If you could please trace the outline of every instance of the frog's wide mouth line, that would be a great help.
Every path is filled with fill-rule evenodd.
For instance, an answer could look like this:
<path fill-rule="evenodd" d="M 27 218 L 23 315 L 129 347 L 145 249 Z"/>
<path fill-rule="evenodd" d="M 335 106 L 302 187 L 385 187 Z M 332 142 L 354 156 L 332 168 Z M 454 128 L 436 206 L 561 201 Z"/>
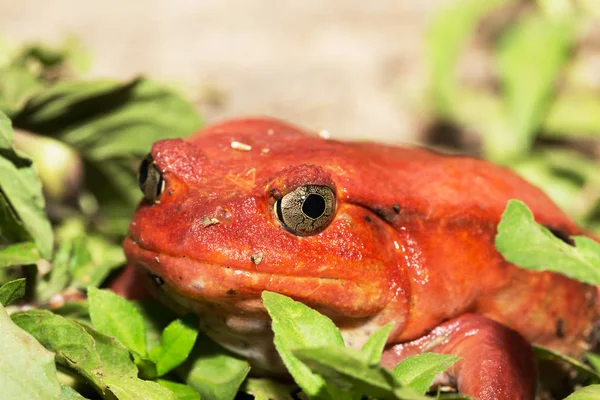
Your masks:
<path fill-rule="evenodd" d="M 171 255 L 154 251 L 143 247 L 133 238 L 127 237 L 124 242 L 124 248 L 130 263 L 158 277 L 178 293 L 191 299 L 202 301 L 232 302 L 247 299 L 259 299 L 264 290 L 280 293 L 300 300 L 307 299 L 314 305 L 321 304 L 329 309 L 347 316 L 358 317 L 366 317 L 374 315 L 386 305 L 384 290 L 376 285 L 337 278 L 275 274 L 268 272 L 252 271 L 194 259 L 187 256 Z"/>

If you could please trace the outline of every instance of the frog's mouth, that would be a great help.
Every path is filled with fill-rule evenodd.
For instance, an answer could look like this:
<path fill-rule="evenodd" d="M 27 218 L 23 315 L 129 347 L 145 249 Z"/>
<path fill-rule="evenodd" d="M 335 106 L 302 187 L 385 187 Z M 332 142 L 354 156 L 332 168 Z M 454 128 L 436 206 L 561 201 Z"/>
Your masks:
<path fill-rule="evenodd" d="M 239 314 L 255 313 L 267 316 L 260 296 L 264 290 L 280 293 L 294 298 L 336 319 L 346 319 L 367 318 L 375 315 L 385 307 L 388 301 L 388 287 L 380 287 L 372 282 L 357 282 L 345 279 L 319 276 L 298 276 L 267 272 L 251 271 L 232 265 L 217 264 L 188 257 L 171 255 L 144 248 L 133 237 L 126 237 L 124 247 L 129 263 L 146 272 L 153 278 L 158 291 L 187 299 L 192 303 L 197 303 L 194 308 L 200 315 L 205 308 L 217 306 L 224 311 Z M 188 308 L 193 304 L 186 304 Z"/>

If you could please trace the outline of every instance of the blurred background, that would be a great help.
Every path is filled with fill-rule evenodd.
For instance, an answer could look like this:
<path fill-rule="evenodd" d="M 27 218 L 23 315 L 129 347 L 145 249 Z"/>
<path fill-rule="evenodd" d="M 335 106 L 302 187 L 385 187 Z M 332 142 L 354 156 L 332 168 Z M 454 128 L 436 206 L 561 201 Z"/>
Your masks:
<path fill-rule="evenodd" d="M 285 2 L 270 0 L 247 1 L 213 0 L 168 2 L 157 0 L 83 2 L 75 0 L 56 0 L 49 6 L 41 6 L 39 0 L 3 0 L 0 15 L 0 31 L 10 42 L 37 41 L 60 44 L 67 34 L 78 39 L 92 59 L 85 76 L 129 78 L 141 74 L 180 84 L 209 120 L 252 114 L 274 115 L 316 129 L 326 128 L 339 137 L 387 139 L 394 141 L 414 137 L 418 116 L 411 107 L 410 97 L 417 95 L 424 89 L 426 74 L 422 39 L 428 22 L 436 11 L 450 0 L 400 1 L 366 1 L 357 0 L 324 2 L 316 0 Z"/>
<path fill-rule="evenodd" d="M 105 201 L 88 184 L 94 179 L 127 193 L 128 205 L 120 211 L 121 224 L 114 232 L 122 232 L 139 197 L 131 167 L 158 138 L 184 135 L 208 122 L 244 115 L 272 115 L 314 130 L 326 129 L 335 138 L 418 143 L 485 158 L 512 168 L 543 189 L 578 222 L 600 232 L 600 177 L 596 174 L 600 133 L 600 6 L 597 0 L 460 0 L 296 1 L 292 2 L 219 0 L 166 2 L 157 0 L 84 2 L 72 0 L 54 0 L 50 6 L 34 0 L 3 0 L 0 6 L 0 106 L 20 132 L 45 136 L 65 143 L 85 167 L 74 186 L 72 173 L 57 189 L 59 204 L 66 188 L 79 194 L 83 175 L 96 205 Z M 97 177 L 127 174 L 121 183 Z M 19 133 L 16 144 L 27 152 L 26 140 Z M 53 184 L 43 183 L 47 195 Z"/>

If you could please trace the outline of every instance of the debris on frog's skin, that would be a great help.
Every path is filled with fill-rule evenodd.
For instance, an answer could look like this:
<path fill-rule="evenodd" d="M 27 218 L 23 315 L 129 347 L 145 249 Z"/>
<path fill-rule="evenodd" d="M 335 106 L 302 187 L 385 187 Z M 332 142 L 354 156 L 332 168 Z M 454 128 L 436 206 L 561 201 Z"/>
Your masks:
<path fill-rule="evenodd" d="M 399 204 L 393 204 L 393 209 L 395 213 L 396 211 L 397 215 L 400 211 L 400 207 Z"/>
<path fill-rule="evenodd" d="M 152 279 L 157 286 L 161 286 L 164 285 L 165 281 L 159 276 L 158 275 L 150 274 L 151 279 Z"/>
<path fill-rule="evenodd" d="M 271 150 L 268 148 L 264 148 L 262 149 L 261 150 L 261 154 L 265 154 L 269 152 Z"/>
<path fill-rule="evenodd" d="M 234 149 L 244 151 L 249 151 L 253 148 L 250 145 L 236 141 L 232 141 L 230 144 L 231 148 Z"/>
<path fill-rule="evenodd" d="M 258 253 L 254 253 L 256 254 L 251 255 L 251 261 L 256 265 L 260 264 L 261 263 L 263 258 L 263 254 L 260 252 Z"/>
<path fill-rule="evenodd" d="M 202 219 L 202 224 L 205 228 L 212 225 L 218 224 L 220 221 L 216 218 L 212 218 L 207 216 L 203 216 Z"/>
<path fill-rule="evenodd" d="M 154 258 L 156 263 L 159 264 L 160 262 L 159 257 L 158 256 L 154 256 L 156 257 Z"/>
<path fill-rule="evenodd" d="M 330 139 L 331 137 L 331 135 L 329 131 L 325 129 L 322 129 L 318 131 L 318 136 L 323 139 Z"/>

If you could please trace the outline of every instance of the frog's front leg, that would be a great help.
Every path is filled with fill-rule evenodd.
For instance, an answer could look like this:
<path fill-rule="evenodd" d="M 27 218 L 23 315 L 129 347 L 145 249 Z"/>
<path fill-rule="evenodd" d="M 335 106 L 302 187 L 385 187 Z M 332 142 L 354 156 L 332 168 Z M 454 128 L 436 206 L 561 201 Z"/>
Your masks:
<path fill-rule="evenodd" d="M 432 352 L 457 355 L 462 358 L 447 371 L 436 378 L 436 382 L 456 386 L 459 391 L 481 400 L 502 399 L 521 399 L 530 400 L 534 398 L 536 383 L 536 373 L 533 352 L 529 343 L 515 331 L 499 323 L 480 315 L 467 314 L 444 323 L 425 336 L 414 341 L 391 346 L 383 354 L 382 363 L 391 368 L 407 357 L 424 352 Z"/>

